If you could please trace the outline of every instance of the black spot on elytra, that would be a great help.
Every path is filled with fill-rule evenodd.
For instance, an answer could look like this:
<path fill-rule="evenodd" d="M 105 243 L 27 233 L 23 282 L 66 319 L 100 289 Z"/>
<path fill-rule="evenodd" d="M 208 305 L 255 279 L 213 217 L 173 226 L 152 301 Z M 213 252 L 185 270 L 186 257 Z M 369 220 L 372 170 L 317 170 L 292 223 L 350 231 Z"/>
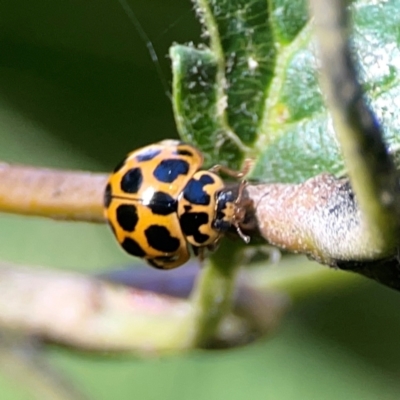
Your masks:
<path fill-rule="evenodd" d="M 186 149 L 180 149 L 178 148 L 176 152 L 175 153 L 175 154 L 179 155 L 190 156 L 188 157 L 193 157 L 193 153 L 190 151 Z"/>
<path fill-rule="evenodd" d="M 155 249 L 162 252 L 169 253 L 175 252 L 179 249 L 180 243 L 178 239 L 171 236 L 169 230 L 163 226 L 157 225 L 152 225 L 145 230 L 145 235 L 150 246 Z"/>
<path fill-rule="evenodd" d="M 159 149 L 149 148 L 151 149 L 148 149 L 144 150 L 135 157 L 138 162 L 142 162 L 151 160 L 157 156 L 159 153 L 160 155 L 161 150 Z"/>
<path fill-rule="evenodd" d="M 200 233 L 199 229 L 202 225 L 207 224 L 209 220 L 207 213 L 203 212 L 196 212 L 198 213 L 192 212 L 194 213 L 186 213 L 182 214 L 180 218 L 180 222 L 181 228 L 185 236 L 192 236 L 197 243 L 201 244 L 205 242 L 209 239 L 209 235 Z"/>
<path fill-rule="evenodd" d="M 142 173 L 140 168 L 133 168 L 129 170 L 128 170 L 123 177 L 122 177 L 120 186 L 122 191 L 132 194 L 137 193 L 142 185 L 143 179 Z"/>
<path fill-rule="evenodd" d="M 204 205 L 208 205 L 210 202 L 210 197 L 204 190 L 204 186 L 215 182 L 211 176 L 207 175 L 202 175 L 199 180 L 192 178 L 187 184 L 183 191 L 183 195 L 186 200 L 193 204 Z"/>
<path fill-rule="evenodd" d="M 120 225 L 122 229 L 129 232 L 133 232 L 137 224 L 139 217 L 138 219 L 137 211 L 136 207 L 133 205 L 124 204 L 117 207 L 116 211 L 116 215 L 118 224 Z"/>
<path fill-rule="evenodd" d="M 125 238 L 123 242 L 121 244 L 122 248 L 128 253 L 134 256 L 139 257 L 144 257 L 146 253 L 145 252 L 136 241 L 130 238 Z"/>
<path fill-rule="evenodd" d="M 177 211 L 177 201 L 168 194 L 163 192 L 155 192 L 148 206 L 154 214 L 163 215 L 167 215 Z"/>
<path fill-rule="evenodd" d="M 105 189 L 103 199 L 103 203 L 105 208 L 108 208 L 111 202 L 112 198 L 112 191 L 110 183 L 109 185 L 108 183 Z"/>
<path fill-rule="evenodd" d="M 118 171 L 125 165 L 126 159 L 123 159 L 120 163 L 119 162 L 115 168 L 114 168 L 113 172 L 116 173 Z"/>
<path fill-rule="evenodd" d="M 154 177 L 161 182 L 170 183 L 175 181 L 179 175 L 186 175 L 189 170 L 189 164 L 185 160 L 175 159 L 165 159 L 167 160 L 162 160 L 159 164 L 155 169 L 153 173 Z"/>

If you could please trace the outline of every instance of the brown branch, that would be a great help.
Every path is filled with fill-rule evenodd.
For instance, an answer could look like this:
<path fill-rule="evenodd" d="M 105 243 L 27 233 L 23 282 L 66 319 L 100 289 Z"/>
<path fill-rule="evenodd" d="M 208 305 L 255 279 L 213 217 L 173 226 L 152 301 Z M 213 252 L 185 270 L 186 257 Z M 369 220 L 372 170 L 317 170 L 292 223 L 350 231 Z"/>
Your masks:
<path fill-rule="evenodd" d="M 252 185 L 247 187 L 247 193 L 254 203 L 254 209 L 249 211 L 249 219 L 246 225 L 257 227 L 259 234 L 268 242 L 288 251 L 305 254 L 318 261 L 343 270 L 355 272 L 377 281 L 396 290 L 400 290 L 400 267 L 397 253 L 395 249 L 389 254 L 376 243 L 368 231 L 368 224 L 363 213 L 358 206 L 350 185 L 348 179 L 338 179 L 328 174 L 322 174 L 301 184 L 268 184 Z M 255 230 L 245 232 L 254 237 Z"/>
<path fill-rule="evenodd" d="M 191 345 L 185 339 L 185 328 L 191 313 L 191 305 L 186 301 L 145 291 L 108 284 L 97 279 L 75 273 L 70 273 L 39 268 L 31 268 L 12 265 L 0 264 L 0 327 L 17 330 L 86 350 L 109 351 L 142 352 L 177 350 L 186 348 Z"/>
<path fill-rule="evenodd" d="M 346 166 L 354 192 L 357 197 L 360 209 L 363 211 L 366 224 L 366 231 L 372 238 L 368 241 L 374 243 L 374 247 L 380 249 L 381 255 L 392 255 L 398 246 L 398 239 L 400 232 L 400 193 L 399 178 L 393 161 L 386 147 L 380 125 L 371 109 L 367 106 L 362 88 L 358 80 L 357 72 L 349 44 L 350 25 L 348 8 L 349 2 L 345 0 L 309 0 L 310 8 L 313 17 L 322 66 L 321 70 L 322 82 L 326 97 L 327 105 L 332 116 L 336 134 L 340 143 Z"/>
<path fill-rule="evenodd" d="M 131 352 L 145 355 L 149 354 L 181 351 L 198 346 L 193 339 L 193 328 L 198 318 L 190 301 L 141 289 L 112 284 L 96 278 L 76 273 L 70 273 L 35 267 L 31 268 L 16 265 L 0 264 L 0 328 L 4 330 L 18 331 L 23 333 L 84 350 L 97 351 Z M 287 299 L 278 294 L 259 293 L 248 285 L 241 283 L 234 303 L 237 314 L 227 313 L 218 330 L 208 342 L 206 347 L 217 346 L 232 347 L 252 340 L 274 329 L 287 307 Z M 159 271 L 146 270 L 154 273 L 152 280 L 162 279 Z M 136 282 L 134 286 L 140 286 L 140 282 Z M 254 301 L 249 303 L 251 297 Z"/>
<path fill-rule="evenodd" d="M 248 186 L 247 193 L 254 203 L 254 216 L 259 232 L 264 239 L 270 243 L 292 252 L 306 254 L 323 263 L 330 264 L 335 260 L 361 260 L 379 255 L 373 244 L 366 241 L 363 235 L 365 228 L 365 223 L 357 206 L 351 189 L 347 179 L 339 180 L 328 174 L 322 174 L 301 184 L 263 184 Z"/>
<path fill-rule="evenodd" d="M 14 165 L 0 163 L 0 211 L 25 215 L 32 215 L 48 217 L 58 219 L 98 222 L 104 222 L 102 201 L 104 188 L 106 184 L 107 175 L 86 172 L 57 170 Z"/>
<path fill-rule="evenodd" d="M 247 186 L 247 195 L 253 201 L 254 209 L 249 210 L 250 225 L 255 226 L 248 232 L 254 240 L 258 235 L 268 242 L 292 252 L 306 254 L 321 262 L 367 275 L 394 288 L 396 279 L 388 270 L 384 275 L 370 272 L 374 264 L 370 264 L 368 275 L 359 266 L 359 262 L 367 260 L 380 260 L 397 256 L 395 252 L 391 254 L 383 253 L 368 234 L 365 220 L 358 206 L 347 178 L 339 180 L 327 174 L 323 174 L 298 185 L 282 184 L 256 184 Z M 70 219 L 83 221 L 104 222 L 102 207 L 104 186 L 107 179 L 107 174 L 94 174 L 83 172 L 60 171 L 29 167 L 13 166 L 6 164 L 0 164 L 0 211 L 42 216 L 60 219 Z M 385 281 L 390 275 L 390 283 Z M 354 269 L 350 266 L 353 261 Z"/>

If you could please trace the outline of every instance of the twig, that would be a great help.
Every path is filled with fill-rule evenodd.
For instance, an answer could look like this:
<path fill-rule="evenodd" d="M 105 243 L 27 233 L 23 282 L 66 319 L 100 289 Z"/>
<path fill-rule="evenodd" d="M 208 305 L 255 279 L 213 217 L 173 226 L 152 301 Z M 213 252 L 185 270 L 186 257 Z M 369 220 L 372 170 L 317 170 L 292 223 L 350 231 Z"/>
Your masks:
<path fill-rule="evenodd" d="M 104 222 L 102 201 L 107 175 L 85 172 L 56 170 L 0 163 L 0 211 L 28 215 L 42 216 L 51 218 L 95 222 Z"/>
<path fill-rule="evenodd" d="M 352 186 L 367 224 L 367 232 L 372 238 L 367 242 L 373 242 L 375 248 L 379 249 L 381 255 L 389 255 L 393 253 L 398 245 L 398 239 L 400 231 L 400 192 L 397 172 L 384 142 L 380 125 L 373 113 L 366 104 L 363 92 L 357 78 L 356 68 L 353 61 L 349 45 L 348 0 L 309 0 L 310 8 L 314 21 L 316 35 L 318 40 L 322 66 L 321 71 L 323 87 L 326 93 L 327 103 L 332 116 L 337 136 L 339 140 Z"/>
<path fill-rule="evenodd" d="M 392 249 L 391 253 L 381 247 L 370 233 L 365 216 L 358 207 L 348 180 L 344 179 L 337 179 L 327 174 L 322 174 L 301 184 L 283 184 L 253 185 L 247 187 L 248 196 L 255 202 L 253 218 L 257 221 L 248 224 L 257 226 L 260 235 L 268 242 L 292 252 L 305 254 L 318 261 L 333 267 L 363 275 L 396 290 L 400 290 L 400 266 L 396 249 Z M 253 237 L 255 232 L 245 232 Z"/>
<path fill-rule="evenodd" d="M 186 327 L 192 308 L 188 302 L 149 292 L 108 284 L 99 280 L 75 273 L 69 273 L 38 268 L 30 268 L 13 265 L 0 264 L 0 325 L 4 328 L 12 329 L 36 335 L 79 348 L 100 351 L 155 352 L 183 349 L 188 346 L 186 338 Z"/>
<path fill-rule="evenodd" d="M 268 184 L 252 185 L 247 187 L 246 191 L 254 203 L 254 212 L 255 224 L 263 238 L 270 243 L 292 252 L 306 254 L 323 263 L 330 265 L 334 264 L 338 260 L 361 260 L 374 257 L 381 258 L 380 248 L 375 246 L 369 235 L 365 235 L 366 224 L 356 204 L 348 180 L 344 179 L 339 180 L 328 174 L 322 174 L 301 184 Z"/>
<path fill-rule="evenodd" d="M 259 235 L 266 241 L 289 251 L 306 254 L 324 263 L 366 275 L 359 265 L 349 263 L 370 259 L 382 260 L 386 256 L 390 257 L 398 255 L 396 251 L 387 255 L 366 229 L 367 223 L 354 198 L 352 189 L 347 179 L 338 180 L 328 174 L 323 174 L 298 185 L 268 184 L 248 185 L 246 190 L 249 198 L 254 202 L 254 229 L 248 232 L 254 240 Z M 85 172 L 60 171 L 0 164 L 0 211 L 23 214 L 44 216 L 59 219 L 70 219 L 83 221 L 104 222 L 102 206 L 104 185 L 107 179 L 107 174 L 93 174 Z M 367 274 L 382 283 L 393 287 L 400 286 L 400 276 L 396 283 L 395 272 L 386 271 L 383 275 L 377 272 Z M 385 280 L 390 276 L 390 283 Z"/>
<path fill-rule="evenodd" d="M 201 307 L 186 300 L 132 287 L 125 287 L 108 283 L 96 278 L 74 273 L 69 273 L 41 268 L 31 268 L 5 264 L 0 264 L 0 329 L 11 330 L 81 349 L 102 352 L 107 351 L 133 353 L 147 355 L 181 351 L 189 348 L 214 346 L 220 342 L 226 347 L 230 347 L 264 334 L 274 328 L 286 308 L 286 301 L 279 295 L 266 294 L 258 296 L 251 287 L 243 288 L 236 298 L 236 305 L 242 312 L 240 316 L 232 314 L 230 308 L 224 307 L 223 312 L 219 312 L 222 303 L 230 305 L 231 296 L 220 290 L 211 293 L 215 288 L 224 287 L 226 281 L 219 279 L 213 273 L 213 281 L 208 281 L 209 274 L 204 274 L 205 278 L 199 278 L 211 285 L 206 288 L 202 288 L 200 293 Z M 243 289 L 247 295 L 258 299 L 258 304 L 250 305 L 243 298 Z M 202 299 L 215 299 L 216 294 L 218 301 L 210 304 L 210 309 L 205 306 Z M 230 295 L 233 295 L 233 280 L 229 280 Z M 204 340 L 196 340 L 199 336 Z"/>

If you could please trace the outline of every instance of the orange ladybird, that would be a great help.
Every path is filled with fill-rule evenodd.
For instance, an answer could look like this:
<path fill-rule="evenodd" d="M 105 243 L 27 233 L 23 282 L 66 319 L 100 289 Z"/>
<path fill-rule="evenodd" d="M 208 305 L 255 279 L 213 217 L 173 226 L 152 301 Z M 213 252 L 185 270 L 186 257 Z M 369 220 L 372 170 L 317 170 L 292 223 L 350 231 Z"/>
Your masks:
<path fill-rule="evenodd" d="M 238 195 L 234 195 L 232 191 L 224 191 L 225 186 L 223 180 L 214 172 L 222 167 L 215 167 L 210 170 L 200 170 L 203 163 L 203 156 L 195 147 L 176 140 L 165 140 L 130 152 L 127 157 L 112 173 L 106 186 L 104 198 L 105 216 L 118 242 L 127 253 L 144 259 L 151 265 L 160 269 L 173 269 L 183 264 L 190 258 L 189 245 L 193 247 L 195 254 L 201 253 L 205 248 L 213 248 L 227 230 L 235 226 L 241 238 L 248 239 L 241 232 L 238 225 L 236 206 Z"/>

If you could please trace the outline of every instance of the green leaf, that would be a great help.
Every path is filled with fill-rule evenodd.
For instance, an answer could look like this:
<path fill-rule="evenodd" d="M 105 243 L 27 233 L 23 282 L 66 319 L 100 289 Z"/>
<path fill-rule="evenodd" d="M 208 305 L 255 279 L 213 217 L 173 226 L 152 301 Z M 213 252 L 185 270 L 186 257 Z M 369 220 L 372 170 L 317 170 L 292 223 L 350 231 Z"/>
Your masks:
<path fill-rule="evenodd" d="M 173 89 L 175 102 L 174 103 L 177 127 L 182 137 L 186 140 L 197 145 L 204 152 L 206 164 L 210 164 L 220 156 L 227 162 L 233 164 L 241 158 L 243 152 L 240 151 L 240 141 L 230 129 L 226 122 L 224 111 L 224 95 L 219 99 L 220 93 L 218 86 L 218 66 L 214 54 L 209 50 L 199 50 L 191 47 L 181 46 L 174 46 L 169 53 L 173 59 L 174 81 Z"/>
<path fill-rule="evenodd" d="M 324 104 L 318 80 L 318 64 L 311 25 L 308 20 L 306 0 L 197 0 L 196 5 L 207 36 L 209 36 L 209 45 L 199 47 L 176 45 L 171 48 L 170 53 L 173 63 L 173 102 L 178 129 L 182 138 L 198 146 L 205 154 L 207 165 L 222 163 L 238 169 L 246 157 L 255 158 L 255 165 L 250 177 L 267 182 L 299 182 L 322 172 L 340 173 L 344 167 L 329 115 Z M 367 98 L 383 125 L 386 137 L 392 149 L 396 151 L 400 143 L 400 117 L 399 113 L 400 91 L 399 79 L 400 65 L 400 27 L 398 14 L 400 0 L 391 0 L 373 3 L 360 0 L 352 2 L 351 8 L 354 22 L 353 45 L 359 66 L 360 78 L 365 88 Z"/>

